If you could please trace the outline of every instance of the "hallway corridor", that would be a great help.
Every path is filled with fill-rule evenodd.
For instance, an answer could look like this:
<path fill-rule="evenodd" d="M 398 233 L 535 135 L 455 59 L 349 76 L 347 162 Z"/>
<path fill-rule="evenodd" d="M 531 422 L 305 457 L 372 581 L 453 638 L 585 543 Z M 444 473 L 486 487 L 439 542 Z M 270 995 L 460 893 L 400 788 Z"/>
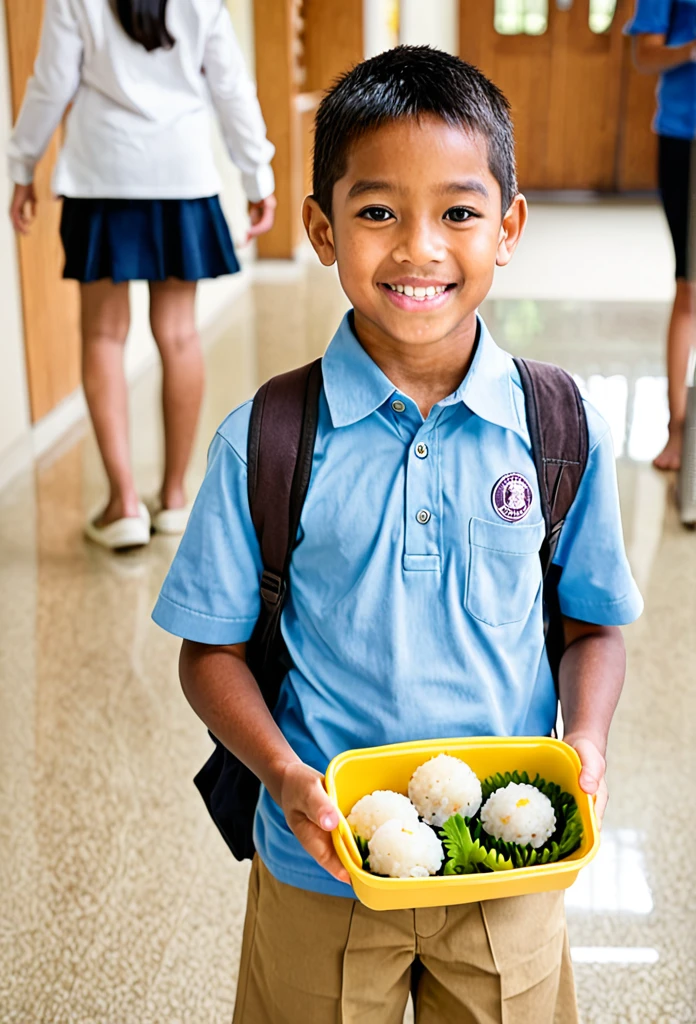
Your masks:
<path fill-rule="evenodd" d="M 157 535 L 148 549 L 116 557 L 82 541 L 82 522 L 103 496 L 101 469 L 92 435 L 81 429 L 0 495 L 0 1020 L 11 1024 L 230 1024 L 243 917 L 247 868 L 231 860 L 190 780 L 209 753 L 208 736 L 185 702 L 177 681 L 178 642 L 153 625 L 149 617 L 177 540 Z M 612 427 L 617 454 L 627 549 L 647 606 L 642 619 L 625 631 L 630 672 L 609 748 L 610 801 L 600 855 L 566 896 L 583 1024 L 689 1024 L 696 1021 L 696 881 L 693 869 L 696 828 L 690 782 L 696 772 L 696 688 L 694 678 L 696 603 L 696 535 L 680 528 L 670 493 L 673 482 L 650 468 L 666 423 L 662 346 L 668 310 L 666 303 L 497 298 L 482 310 L 497 342 L 516 354 L 557 361 L 578 376 Z M 203 477 L 207 443 L 221 419 L 266 377 L 321 354 L 345 306 L 336 277 L 315 265 L 259 265 L 254 280 L 207 344 L 208 391 L 191 482 L 192 491 Z M 138 380 L 132 400 L 136 478 L 144 495 L 155 489 L 161 446 L 155 370 Z"/>

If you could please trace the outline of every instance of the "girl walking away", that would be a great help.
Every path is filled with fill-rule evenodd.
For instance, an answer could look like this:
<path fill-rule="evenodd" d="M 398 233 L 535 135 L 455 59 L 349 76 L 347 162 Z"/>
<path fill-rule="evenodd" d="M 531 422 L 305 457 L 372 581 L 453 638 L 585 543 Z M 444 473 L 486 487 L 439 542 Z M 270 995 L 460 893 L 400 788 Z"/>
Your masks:
<path fill-rule="evenodd" d="M 33 171 L 70 102 L 65 142 L 54 174 L 54 192 L 64 198 L 61 233 L 65 254 L 64 276 L 81 282 L 83 386 L 109 484 L 109 500 L 100 515 L 86 525 L 87 536 L 113 549 L 148 543 L 151 527 L 166 533 L 182 533 L 189 513 L 184 483 L 201 405 L 204 370 L 194 311 L 197 280 L 238 272 L 239 266 L 218 197 L 220 185 L 211 148 L 208 103 L 211 98 L 231 158 L 241 172 L 250 212 L 249 239 L 270 229 L 275 213 L 274 181 L 270 163 L 274 151 L 223 0 L 74 0 L 47 0 L 39 55 L 9 147 L 10 175 L 16 184 L 10 213 L 16 231 L 26 234 L 36 213 Z M 165 462 L 161 491 L 149 510 L 138 498 L 130 462 L 127 391 L 123 358 L 130 317 L 128 281 L 149 281 L 151 327 L 162 359 Z"/>
<path fill-rule="evenodd" d="M 691 181 L 696 169 L 692 169 L 696 126 L 696 4 L 682 0 L 637 0 L 635 14 L 625 31 L 634 38 L 633 54 L 638 71 L 660 74 L 654 130 L 659 135 L 659 190 L 675 248 L 676 266 L 676 290 L 667 340 L 667 360 L 670 420 L 668 443 L 653 463 L 659 469 L 676 470 L 680 468 L 687 394 L 686 379 L 689 355 L 696 333 L 696 253 L 689 252 L 689 238 L 696 238 L 690 229 L 690 221 L 696 211 L 691 209 Z"/>

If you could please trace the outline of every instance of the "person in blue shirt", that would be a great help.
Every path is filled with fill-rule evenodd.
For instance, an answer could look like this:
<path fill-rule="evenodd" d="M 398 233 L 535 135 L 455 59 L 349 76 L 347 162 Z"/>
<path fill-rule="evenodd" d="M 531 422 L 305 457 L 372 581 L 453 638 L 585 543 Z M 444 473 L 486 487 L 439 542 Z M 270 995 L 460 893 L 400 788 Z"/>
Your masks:
<path fill-rule="evenodd" d="M 653 462 L 658 469 L 676 470 L 680 468 L 686 404 L 686 379 L 689 355 L 696 329 L 695 256 L 689 251 L 690 225 L 694 213 L 690 208 L 693 143 L 696 136 L 696 3 L 692 0 L 637 0 L 634 16 L 624 31 L 634 37 L 633 46 L 634 61 L 638 70 L 645 73 L 659 73 L 657 92 L 657 110 L 652 127 L 659 137 L 658 173 L 660 194 L 674 245 L 676 269 L 676 289 L 667 342 L 667 361 L 670 422 L 668 442 Z"/>
<path fill-rule="evenodd" d="M 313 189 L 302 210 L 309 239 L 324 266 L 335 263 L 352 306 L 326 351 L 314 461 L 281 628 L 293 663 L 272 716 L 245 662 L 245 650 L 260 609 L 261 557 L 248 506 L 246 457 L 250 402 L 233 411 L 218 429 L 190 522 L 153 613 L 156 622 L 183 639 L 179 674 L 186 697 L 210 730 L 262 780 L 235 1022 L 401 1022 L 410 984 L 415 990 L 417 1020 L 574 1024 L 577 1017 L 561 892 L 456 907 L 376 913 L 357 903 L 330 840 L 338 818 L 321 782 L 329 760 L 345 749 L 423 738 L 475 735 L 550 735 L 558 705 L 544 645 L 539 549 L 545 531 L 520 382 L 512 358 L 495 344 L 477 310 L 491 287 L 495 267 L 509 263 L 525 225 L 527 205 L 517 189 L 510 110 L 502 93 L 473 66 L 427 47 L 400 47 L 355 66 L 326 95 L 317 113 Z M 567 644 L 559 678 L 566 741 L 577 749 L 583 765 L 580 782 L 602 816 L 606 802 L 605 753 L 609 726 L 623 683 L 626 659 L 619 626 L 636 618 L 643 606 L 625 557 L 610 431 L 588 403 L 589 461 L 554 558 L 563 568 L 559 591 Z M 524 502 L 511 523 L 493 499 L 498 481 L 511 472 L 525 478 Z"/>

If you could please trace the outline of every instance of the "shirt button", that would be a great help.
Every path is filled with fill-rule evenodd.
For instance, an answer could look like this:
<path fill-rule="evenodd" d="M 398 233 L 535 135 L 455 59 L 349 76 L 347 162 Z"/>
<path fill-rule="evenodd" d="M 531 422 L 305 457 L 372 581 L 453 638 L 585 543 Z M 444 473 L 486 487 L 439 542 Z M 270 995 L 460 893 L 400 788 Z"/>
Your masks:
<path fill-rule="evenodd" d="M 404 402 L 398 399 L 397 399 L 392 402 L 392 408 L 394 412 L 398 413 L 402 413 L 405 411 L 406 407 Z"/>
<path fill-rule="evenodd" d="M 428 523 L 431 517 L 431 513 L 426 509 L 421 509 L 416 513 L 416 518 L 419 523 L 423 525 Z"/>
<path fill-rule="evenodd" d="M 425 459 L 428 455 L 428 446 L 423 442 L 419 442 L 415 447 L 415 453 L 417 457 L 421 459 Z"/>

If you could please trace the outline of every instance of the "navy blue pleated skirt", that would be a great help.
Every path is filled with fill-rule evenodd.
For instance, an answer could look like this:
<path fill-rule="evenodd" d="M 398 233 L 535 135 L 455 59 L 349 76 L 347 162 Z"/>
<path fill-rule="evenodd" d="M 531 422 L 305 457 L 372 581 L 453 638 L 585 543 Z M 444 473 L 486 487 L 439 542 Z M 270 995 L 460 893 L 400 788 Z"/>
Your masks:
<path fill-rule="evenodd" d="M 161 281 L 171 278 L 192 281 L 236 273 L 240 268 L 218 196 L 194 199 L 104 199 L 64 198 L 60 232 L 65 254 L 64 277 L 86 283 L 108 278 L 116 283 L 134 280 Z"/>

